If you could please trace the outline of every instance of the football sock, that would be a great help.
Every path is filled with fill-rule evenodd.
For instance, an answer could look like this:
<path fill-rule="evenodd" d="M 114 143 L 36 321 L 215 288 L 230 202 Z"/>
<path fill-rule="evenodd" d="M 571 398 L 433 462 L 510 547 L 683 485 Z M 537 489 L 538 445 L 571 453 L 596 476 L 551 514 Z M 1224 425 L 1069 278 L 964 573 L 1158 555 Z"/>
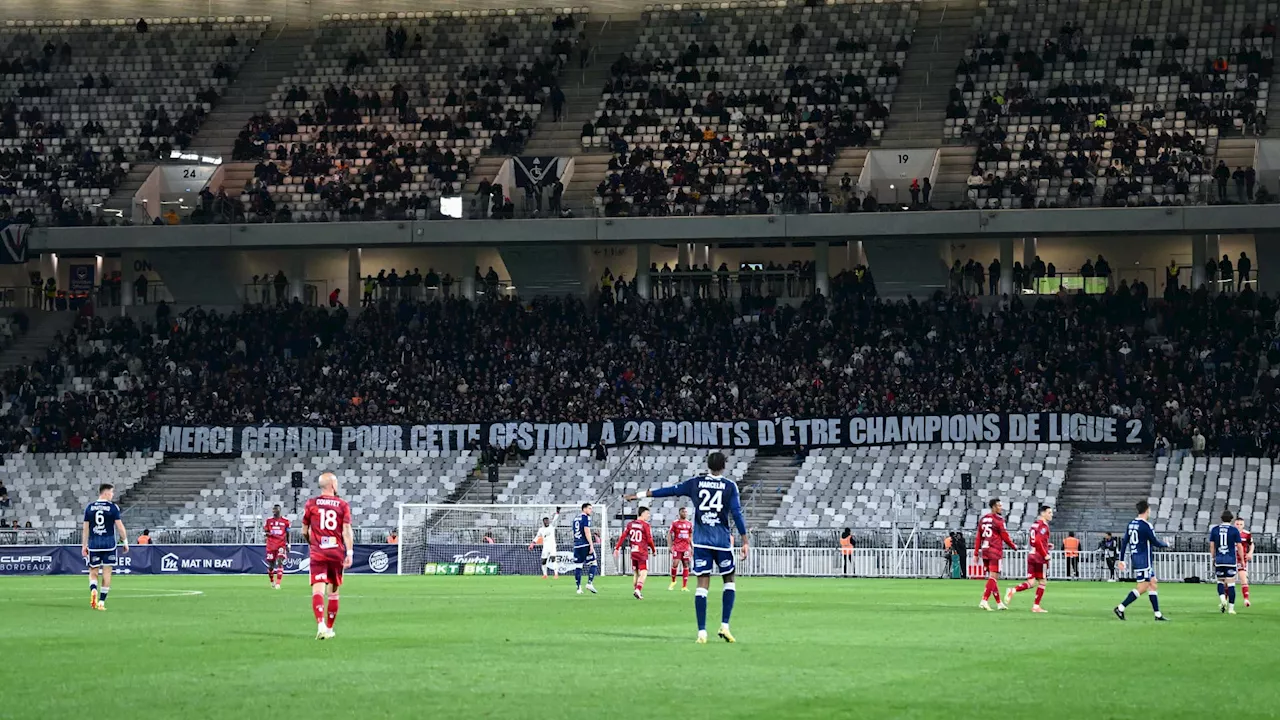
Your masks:
<path fill-rule="evenodd" d="M 1229 605 L 1233 606 L 1236 600 L 1236 587 L 1233 585 L 1227 587 L 1227 598 Z"/>
<path fill-rule="evenodd" d="M 596 574 L 596 565 L 592 564 L 588 566 L 587 571 L 588 577 L 587 581 L 589 585 L 593 583 L 594 578 Z"/>
<path fill-rule="evenodd" d="M 1139 596 L 1138 592 L 1135 590 L 1131 590 L 1122 603 L 1122 607 L 1127 607 L 1137 600 Z"/>
<path fill-rule="evenodd" d="M 315 618 L 318 623 L 324 621 L 325 602 L 324 593 L 313 593 L 313 611 Z"/>
<path fill-rule="evenodd" d="M 1227 592 L 1225 583 L 1219 582 L 1217 586 L 1219 598 L 1221 604 L 1226 604 L 1227 599 L 1226 596 L 1226 592 Z"/>
<path fill-rule="evenodd" d="M 722 595 L 722 625 L 727 627 L 730 621 L 736 596 L 736 583 L 730 582 L 724 584 Z"/>
<path fill-rule="evenodd" d="M 704 632 L 706 628 L 706 621 L 708 598 L 708 590 L 700 587 L 695 590 L 695 611 L 699 631 Z"/>
<path fill-rule="evenodd" d="M 582 573 L 581 568 L 575 568 L 574 573 L 575 581 L 579 589 L 581 587 Z"/>
<path fill-rule="evenodd" d="M 1243 585 L 1241 590 L 1244 600 L 1247 601 L 1249 600 L 1249 585 Z"/>
<path fill-rule="evenodd" d="M 686 562 L 683 566 L 683 574 L 682 587 L 687 587 L 688 583 L 689 575 L 689 567 Z M 1246 598 L 1247 600 L 1247 593 Z"/>
<path fill-rule="evenodd" d="M 90 587 L 91 592 L 95 591 L 99 588 L 96 581 L 90 581 L 89 587 Z"/>
<path fill-rule="evenodd" d="M 1045 591 L 1045 586 L 1038 586 L 1035 593 L 1035 605 L 1040 605 L 1043 596 Z"/>
<path fill-rule="evenodd" d="M 993 595 L 998 602 L 1002 601 L 1000 599 L 998 583 L 995 579 L 989 578 L 988 577 L 984 594 L 984 600 Z"/>
<path fill-rule="evenodd" d="M 1023 582 L 1013 588 L 1015 593 L 1019 593 L 1024 591 L 1030 589 L 1031 586 L 1029 582 Z"/>
<path fill-rule="evenodd" d="M 107 598 L 109 591 L 109 586 L 104 584 L 101 588 L 99 594 L 99 601 L 104 603 Z"/>
<path fill-rule="evenodd" d="M 674 583 L 677 577 L 678 564 L 673 564 L 670 574 L 671 582 Z"/>
<path fill-rule="evenodd" d="M 332 629 L 339 609 L 339 593 L 334 593 L 329 595 L 326 619 L 326 624 L 328 628 Z"/>
<path fill-rule="evenodd" d="M 1159 602 L 1158 593 L 1153 590 L 1148 593 L 1149 600 L 1155 614 L 1158 615 L 1160 614 Z"/>

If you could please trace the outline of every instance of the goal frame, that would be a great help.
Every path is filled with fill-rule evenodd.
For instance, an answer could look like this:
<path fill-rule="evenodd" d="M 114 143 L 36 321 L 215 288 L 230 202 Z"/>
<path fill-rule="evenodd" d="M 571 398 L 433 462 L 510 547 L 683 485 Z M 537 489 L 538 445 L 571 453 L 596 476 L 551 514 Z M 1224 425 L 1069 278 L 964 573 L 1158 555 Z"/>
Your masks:
<path fill-rule="evenodd" d="M 397 503 L 397 575 L 405 575 L 405 538 L 413 537 L 413 533 L 406 533 L 405 518 L 407 509 L 424 511 L 424 519 L 437 512 L 466 511 L 484 512 L 526 512 L 537 513 L 541 511 L 547 516 L 554 515 L 557 507 L 561 508 L 561 514 L 571 517 L 579 510 L 576 504 L 569 504 L 569 513 L 564 512 L 565 504 L 534 503 L 530 504 L 508 503 L 472 503 L 464 504 L 442 503 L 410 503 Z M 593 509 L 591 529 L 600 542 L 597 552 L 598 575 L 621 573 L 612 557 L 612 534 L 610 530 L 611 519 L 608 504 L 592 502 Z M 536 527 L 530 527 L 531 535 L 536 533 Z M 515 546 L 511 542 L 502 546 Z"/>

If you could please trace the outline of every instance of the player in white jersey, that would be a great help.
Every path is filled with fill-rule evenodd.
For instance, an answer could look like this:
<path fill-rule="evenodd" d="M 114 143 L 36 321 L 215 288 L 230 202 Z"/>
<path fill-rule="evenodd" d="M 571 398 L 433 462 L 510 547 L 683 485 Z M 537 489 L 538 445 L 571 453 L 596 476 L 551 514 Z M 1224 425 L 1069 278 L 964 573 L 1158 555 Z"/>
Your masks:
<path fill-rule="evenodd" d="M 559 507 L 552 518 L 542 518 L 543 525 L 538 531 L 533 543 L 528 547 L 532 551 L 536 545 L 540 545 L 542 550 L 541 559 L 542 579 L 548 579 L 548 564 L 551 564 L 555 579 L 559 578 L 558 565 L 556 559 L 557 551 L 556 530 L 559 514 Z"/>

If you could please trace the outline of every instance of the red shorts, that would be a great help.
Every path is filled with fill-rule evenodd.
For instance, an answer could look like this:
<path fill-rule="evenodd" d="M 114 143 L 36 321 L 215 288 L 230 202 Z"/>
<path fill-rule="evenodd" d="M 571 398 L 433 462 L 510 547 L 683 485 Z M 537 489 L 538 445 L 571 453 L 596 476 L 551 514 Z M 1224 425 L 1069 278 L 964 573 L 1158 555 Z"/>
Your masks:
<path fill-rule="evenodd" d="M 631 553 L 631 560 L 634 570 L 640 571 L 642 570 L 647 571 L 647 566 L 648 554 L 643 554 Z"/>
<path fill-rule="evenodd" d="M 310 560 L 310 582 L 313 586 L 318 583 L 326 583 L 335 587 L 340 587 L 343 580 L 343 560 L 338 560 L 319 558 L 313 556 Z"/>
<path fill-rule="evenodd" d="M 1237 572 L 1247 572 L 1248 568 L 1248 562 L 1247 561 L 1243 562 L 1237 562 Z"/>
<path fill-rule="evenodd" d="M 1028 556 L 1027 565 L 1028 566 L 1027 575 L 1028 579 L 1032 579 L 1041 580 L 1045 579 L 1045 575 L 1047 563 L 1034 556 Z"/>
<path fill-rule="evenodd" d="M 287 561 L 289 556 L 289 551 L 288 546 L 282 545 L 277 547 L 267 546 L 266 551 L 266 561 L 270 563 L 276 560 Z"/>
<path fill-rule="evenodd" d="M 1000 559 L 993 559 L 983 558 L 980 562 L 985 572 L 989 573 L 993 572 L 998 573 L 1000 572 Z"/>
<path fill-rule="evenodd" d="M 692 554 L 691 550 L 686 550 L 682 551 L 673 551 L 671 555 L 671 563 L 673 567 L 682 562 L 688 565 L 692 565 Z"/>

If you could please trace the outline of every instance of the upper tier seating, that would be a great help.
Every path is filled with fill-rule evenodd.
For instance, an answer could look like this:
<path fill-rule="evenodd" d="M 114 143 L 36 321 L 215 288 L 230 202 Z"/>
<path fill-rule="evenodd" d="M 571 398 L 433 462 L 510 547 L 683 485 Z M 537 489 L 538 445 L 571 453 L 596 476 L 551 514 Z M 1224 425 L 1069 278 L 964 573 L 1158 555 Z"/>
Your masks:
<path fill-rule="evenodd" d="M 853 527 L 866 529 L 891 528 L 895 521 L 941 530 L 975 526 L 986 498 L 1003 498 L 1010 528 L 1027 528 L 1035 519 L 1040 502 L 1053 504 L 1064 481 L 1071 448 L 1055 444 L 1000 446 L 946 443 L 939 445 L 914 445 L 813 451 L 806 458 L 769 528 Z M 967 494 L 960 489 L 962 473 L 973 473 L 973 491 Z"/>
<path fill-rule="evenodd" d="M 1219 135 L 1254 128 L 1266 107 L 1272 66 L 1272 39 L 1259 34 L 1276 10 L 1276 3 L 1241 2 L 1180 4 L 1152 0 L 1136 3 L 1084 3 L 1077 0 L 1047 5 L 1007 0 L 992 0 L 975 20 L 976 41 L 958 71 L 948 110 L 946 137 L 978 142 L 978 162 L 970 182 L 970 198 L 982 207 L 1024 207 L 1042 202 L 1053 205 L 1191 204 L 1207 200 L 1202 186 L 1209 182 Z"/>
<path fill-rule="evenodd" d="M 547 8 L 387 14 L 332 17 L 321 24 L 314 42 L 301 54 L 295 74 L 286 77 L 268 105 L 269 115 L 254 117 L 236 144 L 237 159 L 265 159 L 272 164 L 259 172 L 254 188 L 240 196 L 250 219 L 277 219 L 282 205 L 290 207 L 289 220 L 352 219 L 424 219 L 438 212 L 438 197 L 459 194 L 481 152 L 518 153 L 523 146 L 579 30 L 576 21 Z"/>
<path fill-rule="evenodd" d="M 1276 533 L 1280 524 L 1280 492 L 1273 492 L 1274 470 L 1272 458 L 1191 457 L 1187 455 L 1174 465 L 1168 457 L 1158 458 L 1150 499 L 1154 504 L 1152 520 L 1157 531 L 1203 531 L 1218 521 L 1220 513 L 1227 509 L 1245 518 L 1248 528 L 1255 532 Z"/>
<path fill-rule="evenodd" d="M 117 498 L 139 481 L 160 463 L 162 455 L 158 453 L 130 453 L 122 457 L 106 452 L 86 452 L 81 453 L 18 453 L 6 455 L 0 469 L 0 483 L 6 487 L 12 506 L 8 514 L 25 522 L 30 521 L 34 529 L 74 530 L 80 526 L 85 505 L 96 496 L 100 483 L 113 483 Z"/>
<path fill-rule="evenodd" d="M 635 53 L 616 62 L 594 123 L 583 129 L 582 145 L 615 152 L 611 175 L 601 184 L 597 206 L 607 214 L 722 213 L 767 211 L 771 202 L 783 202 L 793 211 L 816 206 L 828 169 L 841 147 L 868 144 L 881 136 L 918 13 L 915 3 L 845 2 L 812 7 L 774 2 L 746 2 L 732 9 L 696 5 L 656 6 L 643 14 L 645 24 Z"/>
<path fill-rule="evenodd" d="M 0 113 L 0 218 L 20 217 L 23 221 L 72 225 L 95 223 L 92 208 L 102 203 L 125 176 L 132 162 L 169 156 L 172 150 L 185 148 L 218 97 L 265 30 L 269 17 L 153 18 L 142 33 L 133 21 L 93 21 L 9 22 L 0 32 L 0 91 L 7 100 Z"/>

